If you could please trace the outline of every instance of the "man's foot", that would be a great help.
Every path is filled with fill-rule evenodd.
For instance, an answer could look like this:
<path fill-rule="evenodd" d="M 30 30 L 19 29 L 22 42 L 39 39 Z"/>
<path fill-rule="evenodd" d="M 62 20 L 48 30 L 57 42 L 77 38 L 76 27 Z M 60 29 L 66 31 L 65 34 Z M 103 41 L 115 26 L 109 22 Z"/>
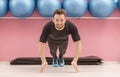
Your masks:
<path fill-rule="evenodd" d="M 60 67 L 64 67 L 65 64 L 64 59 L 65 58 L 59 58 L 59 63 Z"/>
<path fill-rule="evenodd" d="M 58 67 L 59 66 L 58 63 L 58 59 L 53 59 L 52 62 L 53 67 Z"/>

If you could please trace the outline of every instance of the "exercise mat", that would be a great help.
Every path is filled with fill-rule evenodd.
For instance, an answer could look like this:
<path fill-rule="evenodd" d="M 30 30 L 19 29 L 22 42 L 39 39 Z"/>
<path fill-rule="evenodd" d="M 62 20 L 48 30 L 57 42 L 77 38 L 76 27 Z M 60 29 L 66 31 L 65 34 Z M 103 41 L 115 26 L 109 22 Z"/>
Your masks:
<path fill-rule="evenodd" d="M 17 58 L 11 61 L 10 62 L 11 65 L 40 65 L 42 63 L 40 57 L 19 57 L 21 58 Z M 77 64 L 80 65 L 98 65 L 103 63 L 103 59 L 99 58 L 101 57 L 93 56 L 87 56 L 85 57 L 80 57 L 78 60 Z M 65 63 L 65 65 L 71 65 L 71 63 L 73 59 L 73 57 L 64 57 Z M 46 59 L 49 65 L 53 64 L 52 63 L 52 57 L 46 57 Z"/>

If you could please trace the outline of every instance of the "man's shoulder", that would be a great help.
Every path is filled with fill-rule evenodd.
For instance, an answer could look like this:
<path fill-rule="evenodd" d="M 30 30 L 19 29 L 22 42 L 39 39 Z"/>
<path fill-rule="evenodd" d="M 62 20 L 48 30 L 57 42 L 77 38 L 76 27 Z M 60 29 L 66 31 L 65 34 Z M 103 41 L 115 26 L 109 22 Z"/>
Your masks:
<path fill-rule="evenodd" d="M 68 20 L 67 19 L 66 24 L 68 27 L 76 27 L 75 24 Z"/>
<path fill-rule="evenodd" d="M 72 22 L 68 20 L 66 20 L 66 21 L 67 24 L 71 24 Z"/>
<path fill-rule="evenodd" d="M 46 26 L 51 25 L 53 25 L 53 21 L 48 21 L 46 24 Z"/>
<path fill-rule="evenodd" d="M 53 21 L 48 21 L 45 25 L 44 27 L 47 28 L 49 28 L 53 26 L 54 25 Z"/>

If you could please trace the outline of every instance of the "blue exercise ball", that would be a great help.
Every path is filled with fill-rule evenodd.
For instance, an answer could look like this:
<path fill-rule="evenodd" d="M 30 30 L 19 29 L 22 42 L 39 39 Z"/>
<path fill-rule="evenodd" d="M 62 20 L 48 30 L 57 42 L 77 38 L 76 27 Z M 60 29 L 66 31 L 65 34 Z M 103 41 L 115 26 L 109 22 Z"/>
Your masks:
<path fill-rule="evenodd" d="M 87 9 L 87 1 L 85 0 L 64 0 L 63 3 L 63 9 L 65 9 L 67 13 L 67 16 L 72 17 L 79 17 L 84 15 Z"/>
<path fill-rule="evenodd" d="M 90 12 L 92 16 L 99 17 L 107 17 L 111 15 L 114 11 L 115 7 L 116 3 L 115 5 L 115 0 L 89 0 L 89 12 Z"/>
<path fill-rule="evenodd" d="M 120 0 L 118 0 L 117 5 L 117 6 L 120 12 Z"/>
<path fill-rule="evenodd" d="M 52 17 L 55 10 L 60 9 L 61 9 L 61 1 L 59 0 L 38 0 L 37 5 L 38 11 L 41 16 L 46 17 Z"/>
<path fill-rule="evenodd" d="M 10 12 L 11 12 L 13 16 L 18 17 L 28 17 L 32 15 L 34 11 L 35 5 L 35 1 L 33 0 L 10 0 L 9 2 L 9 6 Z"/>
<path fill-rule="evenodd" d="M 119 0 L 115 0 L 115 8 L 117 8 L 117 1 Z"/>
<path fill-rule="evenodd" d="M 0 17 L 2 17 L 6 15 L 8 8 L 8 0 L 0 0 Z"/>

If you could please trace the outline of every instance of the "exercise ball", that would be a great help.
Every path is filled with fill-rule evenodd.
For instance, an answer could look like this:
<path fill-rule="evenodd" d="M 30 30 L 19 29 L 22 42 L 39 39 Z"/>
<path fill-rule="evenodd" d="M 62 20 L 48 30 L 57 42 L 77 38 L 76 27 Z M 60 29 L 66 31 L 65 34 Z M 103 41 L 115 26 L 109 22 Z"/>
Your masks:
<path fill-rule="evenodd" d="M 52 17 L 55 10 L 60 9 L 61 9 L 61 1 L 59 0 L 38 0 L 37 5 L 38 10 L 39 14 L 43 17 Z"/>
<path fill-rule="evenodd" d="M 118 0 L 117 5 L 117 6 L 120 12 L 120 0 Z"/>
<path fill-rule="evenodd" d="M 10 12 L 11 12 L 13 16 L 18 17 L 28 17 L 32 15 L 34 11 L 35 5 L 35 1 L 33 0 L 10 0 L 9 2 L 9 6 Z"/>
<path fill-rule="evenodd" d="M 85 0 L 64 0 L 63 3 L 63 9 L 65 9 L 67 13 L 67 16 L 72 17 L 79 17 L 84 15 L 87 9 L 87 1 Z"/>
<path fill-rule="evenodd" d="M 6 15 L 8 8 L 8 0 L 0 0 L 0 17 L 2 17 Z"/>
<path fill-rule="evenodd" d="M 89 12 L 90 12 L 92 16 L 99 17 L 107 17 L 111 15 L 114 11 L 115 7 L 115 0 L 89 0 L 89 5 L 88 3 L 89 7 Z"/>
<path fill-rule="evenodd" d="M 115 8 L 117 8 L 117 1 L 119 0 L 115 0 Z"/>

